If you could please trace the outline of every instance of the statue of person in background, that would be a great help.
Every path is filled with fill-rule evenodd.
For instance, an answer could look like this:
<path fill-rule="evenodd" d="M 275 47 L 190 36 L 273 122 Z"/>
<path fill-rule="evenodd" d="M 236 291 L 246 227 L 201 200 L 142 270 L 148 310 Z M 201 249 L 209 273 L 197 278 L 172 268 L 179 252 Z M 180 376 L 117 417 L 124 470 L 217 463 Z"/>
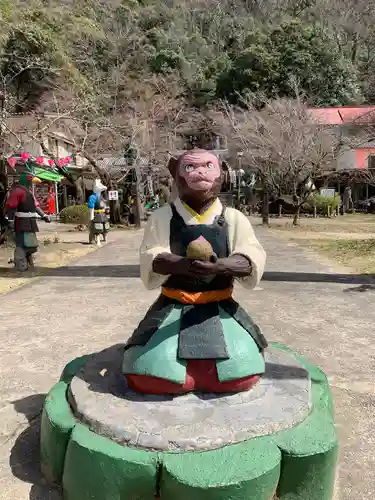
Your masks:
<path fill-rule="evenodd" d="M 93 190 L 93 194 L 90 195 L 88 202 L 88 207 L 90 211 L 89 243 L 91 244 L 96 241 L 99 246 L 100 244 L 100 236 L 102 236 L 105 243 L 109 229 L 109 218 L 106 212 L 106 203 L 104 199 L 103 194 L 108 188 L 102 184 L 99 179 L 96 179 Z"/>
<path fill-rule="evenodd" d="M 37 223 L 38 215 L 47 222 L 50 222 L 50 217 L 43 212 L 32 192 L 31 188 L 33 183 L 39 183 L 42 181 L 30 172 L 21 172 L 18 182 L 13 185 L 5 204 L 5 220 L 8 228 L 14 231 L 15 241 L 16 246 L 15 248 L 13 262 L 16 270 L 23 272 L 30 268 L 34 268 L 34 255 L 38 249 L 38 242 L 36 234 L 39 230 Z"/>

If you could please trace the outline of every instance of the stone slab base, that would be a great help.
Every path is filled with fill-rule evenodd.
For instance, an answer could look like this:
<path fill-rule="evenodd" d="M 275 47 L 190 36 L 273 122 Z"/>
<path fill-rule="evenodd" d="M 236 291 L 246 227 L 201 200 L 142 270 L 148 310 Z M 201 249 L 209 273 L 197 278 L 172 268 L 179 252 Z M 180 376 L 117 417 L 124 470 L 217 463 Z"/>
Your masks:
<path fill-rule="evenodd" d="M 296 426 L 307 417 L 311 409 L 311 381 L 308 372 L 294 356 L 288 352 L 270 347 L 265 354 L 265 374 L 251 390 L 236 394 L 209 394 L 191 393 L 183 396 L 153 395 L 138 394 L 128 389 L 121 369 L 124 350 L 124 345 L 111 347 L 92 357 L 71 381 L 68 392 L 68 398 L 76 418 L 94 432 L 122 444 L 144 449 L 176 452 L 181 451 L 198 451 L 211 450 L 257 437 L 276 433 Z"/>
<path fill-rule="evenodd" d="M 243 441 L 203 451 L 175 451 L 138 448 L 136 443 L 121 443 L 92 431 L 76 417 L 68 401 L 72 379 L 81 372 L 92 356 L 76 359 L 66 367 L 59 383 L 52 389 L 47 397 L 43 413 L 41 435 L 41 464 L 43 473 L 49 482 L 61 486 L 65 500 L 154 500 L 156 495 L 162 500 L 271 500 L 276 496 L 278 500 L 332 500 L 335 479 L 338 445 L 333 418 L 332 400 L 327 380 L 323 372 L 283 346 L 274 344 L 273 348 L 293 355 L 308 373 L 311 381 L 311 410 L 297 424 L 279 431 L 250 438 L 246 435 Z M 123 428 L 127 427 L 129 422 L 123 421 Z"/>

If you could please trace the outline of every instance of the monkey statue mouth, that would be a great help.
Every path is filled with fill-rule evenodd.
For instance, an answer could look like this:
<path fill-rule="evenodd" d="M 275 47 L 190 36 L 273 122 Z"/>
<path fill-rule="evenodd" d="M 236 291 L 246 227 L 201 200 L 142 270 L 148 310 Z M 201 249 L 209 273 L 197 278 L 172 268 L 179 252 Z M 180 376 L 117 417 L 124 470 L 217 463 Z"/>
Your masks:
<path fill-rule="evenodd" d="M 186 180 L 187 185 L 192 189 L 196 191 L 207 191 L 212 189 L 214 182 L 203 177 L 197 176 L 193 177 L 189 176 Z"/>

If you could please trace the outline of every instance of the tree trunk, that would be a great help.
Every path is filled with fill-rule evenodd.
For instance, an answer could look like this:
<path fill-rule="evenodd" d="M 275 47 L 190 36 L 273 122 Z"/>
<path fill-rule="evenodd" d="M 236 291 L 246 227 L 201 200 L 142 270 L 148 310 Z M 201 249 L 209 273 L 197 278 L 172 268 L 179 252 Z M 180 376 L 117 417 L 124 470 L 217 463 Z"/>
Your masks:
<path fill-rule="evenodd" d="M 293 226 L 297 226 L 299 222 L 300 210 L 300 206 L 299 204 L 294 207 L 293 225 Z"/>
<path fill-rule="evenodd" d="M 141 174 L 140 167 L 138 161 L 137 162 L 135 166 L 136 180 L 136 211 L 135 226 L 140 229 L 141 225 L 142 209 L 140 197 L 140 190 Z"/>
<path fill-rule="evenodd" d="M 6 196 L 8 191 L 8 185 L 7 164 L 5 158 L 1 158 L 0 161 L 0 234 L 4 229 L 4 213 Z"/>
<path fill-rule="evenodd" d="M 121 211 L 120 202 L 117 200 L 110 200 L 109 204 L 110 206 L 110 220 L 112 224 L 120 224 L 121 222 Z"/>
<path fill-rule="evenodd" d="M 109 202 L 110 218 L 110 222 L 113 224 L 120 224 L 121 222 L 121 210 L 120 201 L 118 200 L 110 200 Z M 114 184 L 113 180 L 112 179 L 107 179 L 107 181 L 109 180 L 109 184 L 107 185 L 108 191 L 110 191 L 117 190 L 118 186 Z M 101 179 L 101 180 L 104 185 L 104 179 Z"/>
<path fill-rule="evenodd" d="M 269 225 L 269 193 L 267 188 L 265 188 L 263 192 L 263 196 L 262 213 L 262 221 L 263 225 Z"/>
<path fill-rule="evenodd" d="M 77 178 L 74 183 L 76 191 L 76 200 L 78 205 L 84 204 L 86 200 L 85 201 L 83 185 L 83 181 L 82 177 Z"/>
<path fill-rule="evenodd" d="M 299 221 L 300 211 L 300 210 L 302 203 L 303 197 L 301 200 L 301 197 L 297 194 L 296 190 L 293 196 L 294 209 L 293 226 L 297 226 Z"/>
<path fill-rule="evenodd" d="M 353 64 L 356 64 L 357 60 L 359 44 L 359 38 L 358 33 L 354 33 L 352 37 L 351 59 L 351 60 Z"/>
<path fill-rule="evenodd" d="M 113 189 L 113 183 L 109 173 L 99 166 L 98 162 L 88 153 L 84 151 L 81 151 L 81 153 L 88 161 L 92 167 L 93 167 L 101 181 L 108 189 Z"/>

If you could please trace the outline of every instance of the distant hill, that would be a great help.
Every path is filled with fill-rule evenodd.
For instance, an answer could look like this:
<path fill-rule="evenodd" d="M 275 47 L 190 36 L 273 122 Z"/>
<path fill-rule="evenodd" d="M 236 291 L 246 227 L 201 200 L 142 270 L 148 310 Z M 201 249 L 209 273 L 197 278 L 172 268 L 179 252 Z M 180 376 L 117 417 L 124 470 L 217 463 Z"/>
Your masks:
<path fill-rule="evenodd" d="M 59 95 L 65 104 L 78 95 L 83 96 L 97 112 L 110 115 L 128 107 L 131 100 L 147 95 L 150 80 L 163 82 L 162 91 L 167 98 L 176 98 L 196 107 L 211 106 L 223 98 L 234 104 L 240 102 L 243 95 L 262 93 L 269 97 L 302 95 L 313 106 L 344 105 L 350 103 L 373 102 L 375 95 L 374 83 L 375 13 L 368 1 L 361 0 L 201 0 L 0 0 L 0 68 L 6 82 L 3 92 L 12 96 L 15 111 L 27 111 L 45 105 L 52 90 Z"/>

